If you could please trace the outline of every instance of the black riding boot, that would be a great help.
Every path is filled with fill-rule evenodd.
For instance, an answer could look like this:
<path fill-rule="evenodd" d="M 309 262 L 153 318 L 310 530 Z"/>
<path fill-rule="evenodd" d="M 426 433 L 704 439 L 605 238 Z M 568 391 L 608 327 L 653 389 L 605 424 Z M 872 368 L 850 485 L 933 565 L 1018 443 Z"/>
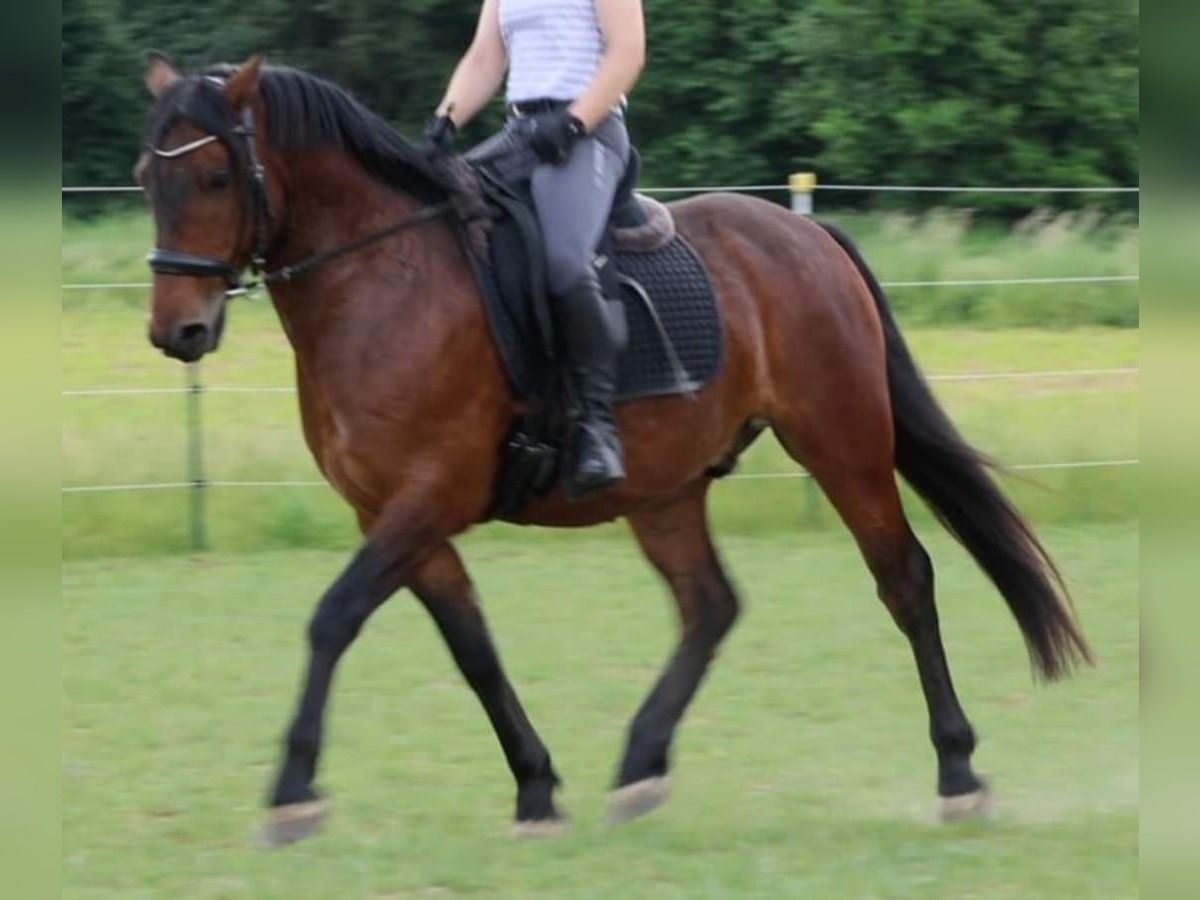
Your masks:
<path fill-rule="evenodd" d="M 576 440 L 572 455 L 573 469 L 566 481 L 567 497 L 572 500 L 578 500 L 612 485 L 624 477 L 623 453 L 616 434 L 613 418 L 613 404 L 616 387 L 618 358 L 627 338 L 623 303 L 604 299 L 597 277 L 590 275 L 557 299 L 558 321 L 580 409 Z"/>

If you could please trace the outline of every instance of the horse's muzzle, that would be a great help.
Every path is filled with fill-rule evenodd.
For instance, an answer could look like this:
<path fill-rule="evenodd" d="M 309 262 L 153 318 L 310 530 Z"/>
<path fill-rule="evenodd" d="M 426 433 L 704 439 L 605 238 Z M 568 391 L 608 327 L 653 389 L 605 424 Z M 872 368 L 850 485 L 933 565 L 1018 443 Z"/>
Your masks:
<path fill-rule="evenodd" d="M 175 324 L 166 331 L 165 335 L 152 328 L 149 333 L 150 343 L 169 357 L 185 363 L 195 362 L 208 353 L 216 350 L 219 345 L 223 330 L 225 315 L 223 307 L 214 322 L 210 323 L 202 319 L 185 320 Z"/>

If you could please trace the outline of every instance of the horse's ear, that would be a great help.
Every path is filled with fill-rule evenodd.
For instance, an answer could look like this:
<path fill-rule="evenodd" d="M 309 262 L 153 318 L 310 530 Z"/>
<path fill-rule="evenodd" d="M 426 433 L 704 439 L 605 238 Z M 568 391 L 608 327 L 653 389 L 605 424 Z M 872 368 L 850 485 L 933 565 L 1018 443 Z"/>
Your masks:
<path fill-rule="evenodd" d="M 264 58 L 260 55 L 255 55 L 250 58 L 228 77 L 225 87 L 225 91 L 228 101 L 235 112 L 239 112 L 252 100 L 258 89 L 261 68 Z"/>
<path fill-rule="evenodd" d="M 157 100 L 177 81 L 182 77 L 180 73 L 168 56 L 160 51 L 151 51 L 147 57 L 147 66 L 144 76 L 144 82 L 151 95 Z"/>

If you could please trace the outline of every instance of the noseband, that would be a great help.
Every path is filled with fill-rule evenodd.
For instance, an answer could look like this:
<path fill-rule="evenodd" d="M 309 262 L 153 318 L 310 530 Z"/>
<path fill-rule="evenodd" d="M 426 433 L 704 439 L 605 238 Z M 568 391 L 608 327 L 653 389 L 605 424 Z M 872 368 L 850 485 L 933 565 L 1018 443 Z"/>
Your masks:
<path fill-rule="evenodd" d="M 289 282 L 338 257 L 350 253 L 414 226 L 437 218 L 456 207 L 452 199 L 423 208 L 393 224 L 331 249 L 315 253 L 294 264 L 270 271 L 266 270 L 266 255 L 268 251 L 270 212 L 265 169 L 259 157 L 256 144 L 256 132 L 252 110 L 248 105 L 242 112 L 240 123 L 231 130 L 234 135 L 244 140 L 250 193 L 247 204 L 255 241 L 248 268 L 267 285 Z M 146 256 L 149 267 L 155 274 L 207 278 L 221 278 L 226 284 L 226 297 L 242 296 L 257 286 L 257 282 L 247 283 L 242 276 L 244 267 L 222 258 L 157 247 Z M 159 159 L 176 159 L 222 139 L 214 135 L 208 135 L 176 148 L 165 150 L 151 146 L 150 151 Z"/>

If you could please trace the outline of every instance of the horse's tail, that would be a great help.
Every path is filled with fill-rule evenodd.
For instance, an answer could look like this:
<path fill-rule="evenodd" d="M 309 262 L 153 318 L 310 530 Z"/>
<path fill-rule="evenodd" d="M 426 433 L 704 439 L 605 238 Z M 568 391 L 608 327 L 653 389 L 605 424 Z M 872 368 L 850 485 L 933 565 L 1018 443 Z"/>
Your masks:
<path fill-rule="evenodd" d="M 888 378 L 894 427 L 896 468 L 925 501 L 946 528 L 961 542 L 1003 595 L 1024 636 L 1035 671 L 1049 681 L 1064 676 L 1080 661 L 1092 662 L 1091 651 L 1072 617 L 1068 592 L 1058 570 L 1029 525 L 997 486 L 985 468 L 994 465 L 966 442 L 938 404 L 908 350 L 879 283 L 848 236 L 835 227 L 821 224 L 851 258 L 874 297 L 885 336 Z"/>

